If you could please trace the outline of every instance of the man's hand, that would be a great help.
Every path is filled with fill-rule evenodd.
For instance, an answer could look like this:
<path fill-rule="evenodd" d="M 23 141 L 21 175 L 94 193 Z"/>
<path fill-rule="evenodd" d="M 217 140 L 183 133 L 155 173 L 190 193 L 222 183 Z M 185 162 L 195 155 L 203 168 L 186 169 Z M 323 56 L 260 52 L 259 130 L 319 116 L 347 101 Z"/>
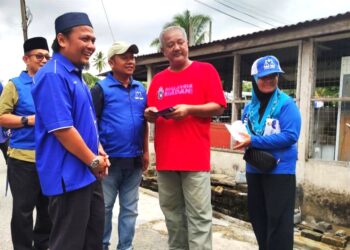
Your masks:
<path fill-rule="evenodd" d="M 149 163 L 149 152 L 144 152 L 143 157 L 143 164 L 142 171 L 144 172 L 148 169 Z"/>
<path fill-rule="evenodd" d="M 180 120 L 184 118 L 190 114 L 190 110 L 191 106 L 189 105 L 183 104 L 179 104 L 173 107 L 173 109 L 175 110 L 163 116 L 168 119 Z"/>
<path fill-rule="evenodd" d="M 145 109 L 144 114 L 145 117 L 148 122 L 154 123 L 157 118 L 157 116 L 156 112 L 158 111 L 156 107 L 149 107 Z"/>
<path fill-rule="evenodd" d="M 98 151 L 100 156 L 104 156 L 106 159 L 107 163 L 107 167 L 110 167 L 111 164 L 109 160 L 109 156 L 107 154 L 104 150 L 101 144 L 99 144 Z"/>
<path fill-rule="evenodd" d="M 93 168 L 90 168 L 95 176 L 96 176 L 96 178 L 100 180 L 107 175 L 108 175 L 108 163 L 109 161 L 107 157 L 99 155 L 100 156 L 97 156 L 93 159 L 98 159 L 99 163 L 97 167 Z"/>

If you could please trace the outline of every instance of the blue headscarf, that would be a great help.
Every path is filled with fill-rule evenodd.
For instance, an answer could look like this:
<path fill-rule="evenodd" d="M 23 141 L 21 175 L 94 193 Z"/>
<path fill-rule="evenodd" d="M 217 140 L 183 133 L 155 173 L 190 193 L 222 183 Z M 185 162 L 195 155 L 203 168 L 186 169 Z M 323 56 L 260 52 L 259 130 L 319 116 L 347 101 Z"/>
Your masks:
<path fill-rule="evenodd" d="M 248 129 L 249 134 L 263 135 L 264 133 L 266 123 L 266 119 L 271 118 L 278 118 L 281 108 L 284 104 L 290 97 L 284 93 L 277 87 L 272 93 L 269 99 L 266 107 L 264 112 L 261 118 L 259 112 L 261 105 L 261 103 L 255 92 L 254 87 L 252 90 L 252 99 L 250 103 L 247 115 L 249 121 L 251 126 L 247 126 L 247 131 Z M 257 78 L 255 75 L 254 79 L 257 83 Z M 252 84 L 257 84 L 256 82 Z"/>

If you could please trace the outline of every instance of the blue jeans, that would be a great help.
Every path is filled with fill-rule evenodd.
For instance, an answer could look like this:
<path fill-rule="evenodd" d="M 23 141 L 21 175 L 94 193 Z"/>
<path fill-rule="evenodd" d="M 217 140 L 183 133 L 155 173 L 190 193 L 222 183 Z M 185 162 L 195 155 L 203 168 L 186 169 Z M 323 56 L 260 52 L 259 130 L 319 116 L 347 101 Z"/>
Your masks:
<path fill-rule="evenodd" d="M 118 219 L 118 241 L 117 250 L 132 250 L 132 243 L 135 232 L 135 224 L 138 213 L 137 208 L 139 197 L 139 187 L 142 176 L 142 157 L 136 157 L 134 158 L 110 158 L 111 164 L 108 176 L 104 178 L 102 182 L 105 204 L 105 221 L 103 241 L 104 250 L 108 248 L 112 230 L 112 219 L 114 203 L 119 192 L 119 203 L 120 209 Z"/>

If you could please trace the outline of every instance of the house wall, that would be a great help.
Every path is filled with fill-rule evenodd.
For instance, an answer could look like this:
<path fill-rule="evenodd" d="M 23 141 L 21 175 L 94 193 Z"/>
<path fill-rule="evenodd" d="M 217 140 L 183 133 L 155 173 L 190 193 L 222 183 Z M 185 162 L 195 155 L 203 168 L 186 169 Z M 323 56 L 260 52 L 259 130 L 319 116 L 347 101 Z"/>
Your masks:
<path fill-rule="evenodd" d="M 233 79 L 233 96 L 237 96 L 237 87 L 239 83 L 239 69 L 240 55 L 253 51 L 261 51 L 265 49 L 284 47 L 288 44 L 299 46 L 296 101 L 300 109 L 302 120 L 302 126 L 298 145 L 297 182 L 297 205 L 301 207 L 302 217 L 312 216 L 317 220 L 322 220 L 344 226 L 350 226 L 350 162 L 326 161 L 309 159 L 308 152 L 309 139 L 312 128 L 310 124 L 311 114 L 311 101 L 315 80 L 316 64 L 315 41 L 327 36 L 340 37 L 350 37 L 350 14 L 336 20 L 323 20 L 318 23 L 309 23 L 296 29 L 286 30 L 281 30 L 275 34 L 273 31 L 258 35 L 252 38 L 234 40 L 196 48 L 191 51 L 191 56 L 208 55 L 222 53 L 230 54 L 234 58 Z M 212 172 L 229 175 L 235 177 L 238 171 L 245 171 L 245 163 L 242 158 L 242 154 L 228 150 L 211 149 L 211 160 Z M 164 59 L 160 55 L 139 59 L 141 63 L 150 64 L 158 62 L 164 63 Z M 236 112 L 233 104 L 232 120 L 236 119 Z"/>

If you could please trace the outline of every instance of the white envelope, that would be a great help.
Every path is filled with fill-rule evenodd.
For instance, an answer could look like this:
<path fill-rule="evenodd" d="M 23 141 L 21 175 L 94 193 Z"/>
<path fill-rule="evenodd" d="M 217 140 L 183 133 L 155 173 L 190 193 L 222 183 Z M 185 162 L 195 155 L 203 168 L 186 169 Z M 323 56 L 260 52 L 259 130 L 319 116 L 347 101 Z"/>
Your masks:
<path fill-rule="evenodd" d="M 231 124 L 225 124 L 225 125 L 233 139 L 240 142 L 244 141 L 244 136 L 243 136 L 239 133 L 248 133 L 245 126 L 242 122 L 241 120 L 237 120 L 230 125 Z"/>

